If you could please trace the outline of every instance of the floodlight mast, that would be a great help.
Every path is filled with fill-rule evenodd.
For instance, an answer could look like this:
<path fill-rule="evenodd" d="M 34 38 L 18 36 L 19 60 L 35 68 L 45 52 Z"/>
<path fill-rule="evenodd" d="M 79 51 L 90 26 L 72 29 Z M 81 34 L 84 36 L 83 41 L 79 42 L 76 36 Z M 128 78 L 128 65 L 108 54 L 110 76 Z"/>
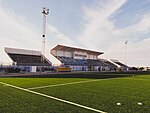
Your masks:
<path fill-rule="evenodd" d="M 49 9 L 48 9 L 45 7 L 43 7 L 43 12 L 42 10 L 43 18 L 43 27 L 42 40 L 42 57 L 41 61 L 44 63 L 45 47 L 45 43 L 46 29 L 46 17 L 49 13 Z"/>
<path fill-rule="evenodd" d="M 127 67 L 127 47 L 128 41 L 126 39 L 125 44 L 125 61 Z"/>

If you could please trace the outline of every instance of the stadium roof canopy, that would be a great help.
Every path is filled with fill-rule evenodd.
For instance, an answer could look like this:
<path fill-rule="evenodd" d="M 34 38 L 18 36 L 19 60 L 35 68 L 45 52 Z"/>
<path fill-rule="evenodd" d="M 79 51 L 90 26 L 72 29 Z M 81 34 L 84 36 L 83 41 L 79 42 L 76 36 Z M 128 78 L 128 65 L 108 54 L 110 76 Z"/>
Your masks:
<path fill-rule="evenodd" d="M 5 51 L 12 60 L 12 61 L 17 63 L 17 65 L 22 66 L 51 66 L 52 64 L 46 57 L 42 55 L 40 51 L 28 50 L 23 49 L 7 48 L 6 46 Z"/>
<path fill-rule="evenodd" d="M 62 45 L 58 45 L 51 50 L 53 50 L 60 51 L 58 50 L 63 51 L 72 51 L 70 52 L 74 51 L 78 51 L 85 52 L 89 54 L 100 55 L 105 53 L 101 52 L 100 52 L 89 50 L 79 48 L 71 47 Z"/>

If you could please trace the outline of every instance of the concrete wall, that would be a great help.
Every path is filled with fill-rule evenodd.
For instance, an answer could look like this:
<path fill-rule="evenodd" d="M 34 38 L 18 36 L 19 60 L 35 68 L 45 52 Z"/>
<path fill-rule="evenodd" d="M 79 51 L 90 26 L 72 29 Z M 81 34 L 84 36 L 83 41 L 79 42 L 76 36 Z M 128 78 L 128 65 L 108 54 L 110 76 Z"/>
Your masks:
<path fill-rule="evenodd" d="M 98 56 L 96 55 L 88 54 L 85 52 L 76 51 L 72 52 L 68 51 L 60 51 L 52 50 L 51 53 L 55 56 L 59 56 L 72 57 L 75 59 L 98 59 Z"/>
<path fill-rule="evenodd" d="M 88 57 L 86 56 L 88 56 L 86 52 L 82 52 L 74 51 L 74 56 L 73 54 L 75 60 L 76 59 L 87 59 Z"/>
<path fill-rule="evenodd" d="M 69 66 L 72 70 L 73 71 L 88 71 L 88 66 Z"/>
<path fill-rule="evenodd" d="M 89 54 L 88 57 L 88 59 L 98 59 L 98 56 L 96 55 Z"/>
<path fill-rule="evenodd" d="M 64 54 L 64 56 L 68 57 L 72 57 L 72 53 L 67 51 L 65 51 Z"/>
<path fill-rule="evenodd" d="M 60 51 L 52 50 L 51 53 L 55 56 L 59 56 L 72 57 L 72 53 L 68 51 Z"/>

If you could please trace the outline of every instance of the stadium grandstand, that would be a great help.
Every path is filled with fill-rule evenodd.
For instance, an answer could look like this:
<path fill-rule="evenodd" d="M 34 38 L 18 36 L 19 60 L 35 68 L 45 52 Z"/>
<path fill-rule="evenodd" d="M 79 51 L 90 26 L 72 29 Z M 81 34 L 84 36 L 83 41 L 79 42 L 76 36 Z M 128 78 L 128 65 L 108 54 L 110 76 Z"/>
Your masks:
<path fill-rule="evenodd" d="M 52 49 L 51 50 L 51 54 L 55 57 L 61 62 L 63 66 L 68 67 L 70 67 L 72 70 L 77 71 L 116 71 L 120 66 L 120 65 L 110 60 L 104 59 L 99 59 L 99 56 L 105 53 L 101 52 L 100 52 L 89 50 L 83 49 L 72 47 L 70 47 L 62 45 L 58 45 Z"/>
<path fill-rule="evenodd" d="M 129 69 L 129 67 L 121 62 L 117 60 L 111 59 L 112 63 L 113 62 L 120 67 L 121 70 L 125 70 L 125 71 Z"/>
<path fill-rule="evenodd" d="M 29 50 L 21 49 L 9 48 L 5 47 L 5 51 L 13 62 L 17 67 L 25 68 L 29 70 L 31 67 L 31 71 L 32 69 L 35 70 L 39 67 L 46 66 L 44 67 L 52 66 L 52 64 L 46 57 L 42 55 L 40 51 Z"/>

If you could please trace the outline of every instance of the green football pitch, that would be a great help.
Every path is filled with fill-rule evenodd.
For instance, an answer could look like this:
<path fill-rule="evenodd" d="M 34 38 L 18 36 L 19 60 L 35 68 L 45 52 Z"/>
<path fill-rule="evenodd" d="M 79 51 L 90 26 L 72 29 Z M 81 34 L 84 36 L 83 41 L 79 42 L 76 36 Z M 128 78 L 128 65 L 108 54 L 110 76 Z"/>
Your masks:
<path fill-rule="evenodd" d="M 89 78 L 0 78 L 0 113 L 94 113 L 98 112 L 103 113 L 103 112 L 112 113 L 150 113 L 150 75 L 136 75 L 134 76 L 129 76 L 120 78 L 107 78 L 103 79 Z"/>

